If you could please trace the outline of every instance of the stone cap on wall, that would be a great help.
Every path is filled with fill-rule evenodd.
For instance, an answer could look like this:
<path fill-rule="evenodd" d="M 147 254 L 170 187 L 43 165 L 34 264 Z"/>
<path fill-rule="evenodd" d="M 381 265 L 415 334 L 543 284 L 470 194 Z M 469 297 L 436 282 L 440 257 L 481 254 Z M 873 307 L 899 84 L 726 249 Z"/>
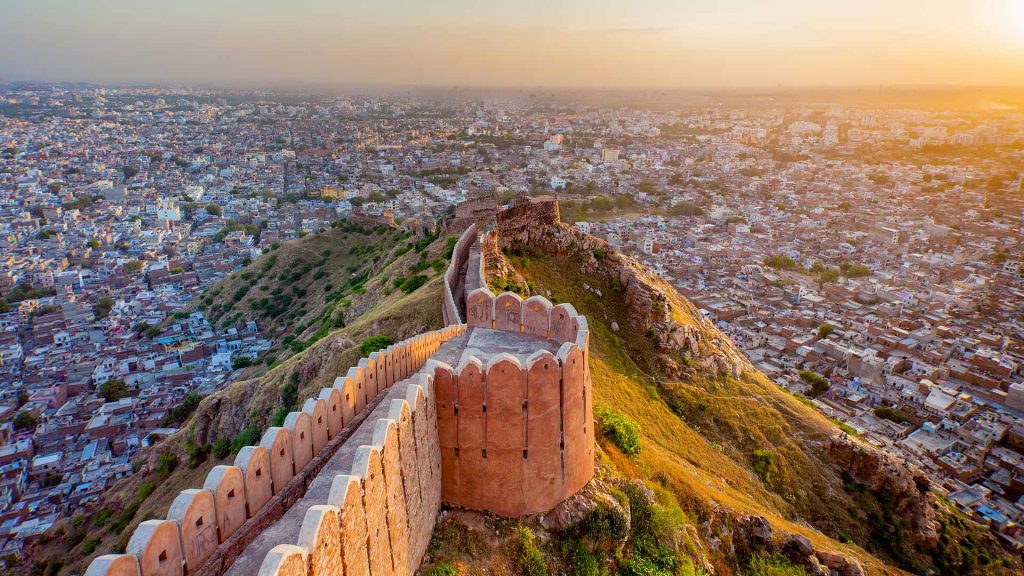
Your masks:
<path fill-rule="evenodd" d="M 89 576 L 120 576 L 130 574 L 131 566 L 136 565 L 141 576 L 196 573 L 212 555 L 275 497 L 287 491 L 302 490 L 302 486 L 291 486 L 291 481 L 329 446 L 329 442 L 360 414 L 373 399 L 399 382 L 409 383 L 432 354 L 445 342 L 466 332 L 465 325 L 456 324 L 410 338 L 363 358 L 331 387 L 321 389 L 316 397 L 305 400 L 300 411 L 288 413 L 283 426 L 267 428 L 258 446 L 244 446 L 235 457 L 234 465 L 217 465 L 209 472 L 201 489 L 183 490 L 169 507 L 166 520 L 148 520 L 139 525 L 129 542 L 127 554 L 98 556 L 89 567 Z M 278 559 L 286 564 L 295 561 L 290 553 Z M 411 397 L 422 405 L 422 391 Z"/>

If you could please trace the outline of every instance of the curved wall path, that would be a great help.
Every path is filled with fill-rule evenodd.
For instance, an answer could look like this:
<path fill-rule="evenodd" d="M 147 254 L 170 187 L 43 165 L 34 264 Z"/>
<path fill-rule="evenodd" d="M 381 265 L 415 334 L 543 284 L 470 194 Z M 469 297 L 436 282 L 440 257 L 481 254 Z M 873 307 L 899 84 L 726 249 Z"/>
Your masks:
<path fill-rule="evenodd" d="M 442 503 L 513 517 L 546 511 L 585 485 L 593 475 L 593 429 L 588 368 L 589 328 L 569 303 L 556 306 L 538 296 L 526 300 L 508 292 L 494 296 L 486 289 L 476 225 L 460 236 L 445 274 L 442 307 L 446 328 L 412 338 L 368 357 L 286 419 L 284 427 L 268 429 L 259 446 L 243 448 L 233 466 L 215 466 L 201 489 L 184 490 L 170 507 L 166 520 L 143 521 L 129 542 L 126 554 L 103 555 L 91 563 L 86 576 L 228 575 L 237 576 L 376 576 L 413 574 L 423 558 Z"/>

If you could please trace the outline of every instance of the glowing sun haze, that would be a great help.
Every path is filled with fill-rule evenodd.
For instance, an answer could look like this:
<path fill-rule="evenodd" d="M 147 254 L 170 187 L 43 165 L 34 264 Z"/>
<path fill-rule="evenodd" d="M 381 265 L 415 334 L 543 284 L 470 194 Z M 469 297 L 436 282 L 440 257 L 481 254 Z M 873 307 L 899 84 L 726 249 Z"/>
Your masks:
<path fill-rule="evenodd" d="M 672 0 L 521 0 L 512 2 L 431 0 L 0 0 L 0 80 L 50 80 L 274 86 L 295 84 L 344 85 L 360 84 L 649 88 L 912 84 L 1024 86 L 1024 0 L 730 0 L 708 1 Z"/>

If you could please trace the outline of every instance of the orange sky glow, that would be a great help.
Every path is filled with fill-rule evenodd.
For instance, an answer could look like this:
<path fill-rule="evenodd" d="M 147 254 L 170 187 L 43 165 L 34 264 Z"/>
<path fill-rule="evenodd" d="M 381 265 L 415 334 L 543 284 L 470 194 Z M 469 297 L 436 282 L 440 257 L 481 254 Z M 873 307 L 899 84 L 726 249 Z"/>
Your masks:
<path fill-rule="evenodd" d="M 254 86 L 377 84 L 407 85 L 648 88 L 889 85 L 1024 85 L 1024 0 L 874 0 L 821 2 L 807 0 L 694 2 L 682 0 L 591 0 L 496 2 L 394 0 L 368 1 L 330 0 L 89 0 L 5 0 L 0 8 L 0 80 L 61 80 L 110 82 L 200 83 Z"/>

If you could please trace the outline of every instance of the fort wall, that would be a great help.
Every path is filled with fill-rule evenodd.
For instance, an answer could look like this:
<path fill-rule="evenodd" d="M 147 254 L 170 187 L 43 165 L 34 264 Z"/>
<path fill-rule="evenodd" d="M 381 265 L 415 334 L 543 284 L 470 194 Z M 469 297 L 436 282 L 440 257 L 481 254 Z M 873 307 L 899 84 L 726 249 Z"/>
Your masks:
<path fill-rule="evenodd" d="M 470 248 L 477 239 L 477 226 L 474 222 L 462 234 L 454 247 L 450 262 L 444 277 L 444 290 L 442 306 L 443 318 L 446 326 L 457 325 L 463 323 L 462 315 L 459 309 L 458 302 L 456 298 L 459 287 L 459 277 L 469 258 Z"/>
<path fill-rule="evenodd" d="M 281 574 L 308 564 L 316 574 L 343 574 L 335 569 L 345 564 L 326 557 L 360 536 L 342 530 L 345 523 L 356 525 L 361 517 L 378 530 L 370 535 L 387 539 L 388 551 L 380 557 L 378 571 L 343 573 L 412 574 L 425 551 L 440 503 L 440 467 L 430 379 L 418 371 L 443 343 L 465 332 L 465 326 L 453 325 L 400 342 L 361 360 L 356 367 L 304 403 L 301 411 L 289 413 L 283 427 L 269 427 L 258 446 L 243 447 L 232 466 L 219 465 L 210 470 L 202 488 L 183 490 L 169 508 L 166 520 L 149 520 L 140 524 L 130 540 L 125 554 L 100 556 L 88 567 L 89 576 L 118 576 L 137 573 L 142 576 L 219 574 L 260 530 L 273 523 L 302 493 L 327 461 L 358 425 L 375 425 L 374 446 L 362 452 L 348 477 L 357 482 L 359 493 L 380 498 L 373 502 L 352 496 L 357 489 L 342 490 L 322 507 L 310 508 L 295 546 L 267 556 L 264 569 L 273 564 Z M 376 397 L 397 385 L 404 388 L 388 408 L 389 419 L 363 423 L 367 406 L 374 406 Z"/>
<path fill-rule="evenodd" d="M 478 288 L 466 296 L 468 327 L 527 334 L 560 343 L 556 354 L 540 349 L 523 362 L 509 354 L 494 355 L 486 363 L 475 356 L 464 357 L 456 368 L 441 362 L 432 362 L 442 469 L 442 499 L 447 504 L 513 517 L 546 512 L 588 483 L 593 476 L 594 436 L 589 359 L 589 330 L 586 318 L 577 314 L 571 304 L 554 305 L 539 295 L 525 300 L 510 291 L 494 296 L 487 288 Z"/>
<path fill-rule="evenodd" d="M 347 575 L 386 576 L 410 576 L 416 572 L 426 552 L 441 502 L 441 464 L 434 407 L 433 379 L 427 371 L 422 371 L 396 384 L 399 393 L 390 395 L 390 403 L 376 407 L 373 414 L 386 416 L 361 424 L 372 429 L 371 442 L 357 447 L 348 473 L 334 475 L 325 502 L 311 506 L 306 511 L 294 544 L 278 544 L 266 553 L 258 573 L 262 576 L 340 576 Z"/>
<path fill-rule="evenodd" d="M 258 446 L 243 447 L 232 466 L 215 466 L 200 489 L 185 490 L 174 501 L 165 520 L 146 520 L 132 535 L 125 554 L 100 556 L 88 568 L 88 576 L 214 576 L 228 571 L 272 576 L 413 575 L 424 558 L 442 502 L 510 517 L 546 512 L 587 484 L 593 475 L 594 443 L 587 320 L 569 304 L 554 305 L 540 295 L 525 299 L 509 291 L 495 296 L 486 287 L 475 224 L 460 236 L 445 275 L 442 307 L 446 328 L 420 335 L 369 355 L 285 418 L 284 426 L 268 428 Z M 504 339 L 518 355 L 470 349 L 477 328 L 485 338 Z M 461 337 L 437 356 L 458 359 L 455 367 L 433 358 L 443 343 Z M 329 476 L 320 473 L 336 453 L 340 458 Z M 265 531 L 270 539 L 255 540 Z"/>

